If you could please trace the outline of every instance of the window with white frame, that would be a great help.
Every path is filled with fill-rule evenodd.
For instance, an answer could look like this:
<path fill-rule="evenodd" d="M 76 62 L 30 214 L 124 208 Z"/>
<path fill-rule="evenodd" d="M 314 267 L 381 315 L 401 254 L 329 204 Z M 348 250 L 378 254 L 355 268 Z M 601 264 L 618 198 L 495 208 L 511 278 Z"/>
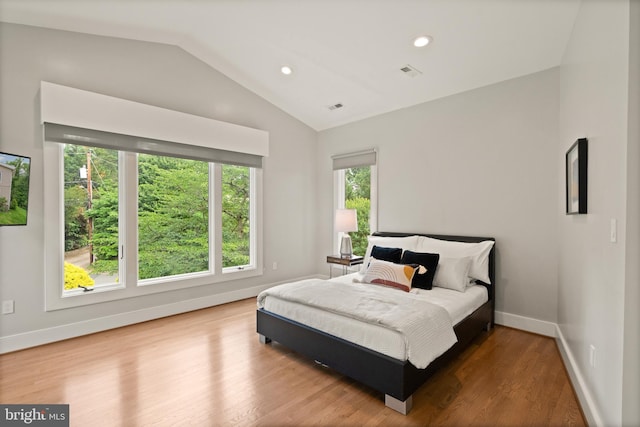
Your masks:
<path fill-rule="evenodd" d="M 63 294 L 70 295 L 75 293 L 92 291 L 97 287 L 118 287 L 120 271 L 120 262 L 119 249 L 121 245 L 119 221 L 120 203 L 120 158 L 119 151 L 72 144 L 62 144 L 59 148 L 62 154 L 63 169 L 60 181 L 60 201 L 64 207 L 64 277 Z"/>
<path fill-rule="evenodd" d="M 56 142 L 55 126 L 47 125 L 45 151 L 46 161 L 51 165 L 45 172 L 58 186 L 45 200 L 49 209 L 64 213 L 49 225 L 52 235 L 60 236 L 58 243 L 52 242 L 47 265 L 54 266 L 49 270 L 60 273 L 48 277 L 48 287 L 58 286 L 60 298 L 78 297 L 74 303 L 55 304 L 52 300 L 47 307 L 71 306 L 138 295 L 144 293 L 189 287 L 231 279 L 230 274 L 246 277 L 261 274 L 258 264 L 259 254 L 257 238 L 259 225 L 261 176 L 260 168 L 153 154 L 110 149 L 96 146 Z M 123 290 L 123 294 L 99 295 L 113 290 Z M 60 260 L 58 266 L 53 265 L 53 259 Z"/>
<path fill-rule="evenodd" d="M 53 310 L 251 277 L 262 274 L 262 160 L 268 153 L 268 132 L 41 81 L 41 118 L 44 128 L 44 203 L 47 214 L 45 218 L 45 282 L 46 310 Z"/>
<path fill-rule="evenodd" d="M 377 152 L 372 149 L 359 152 L 337 155 L 332 157 L 334 176 L 334 209 L 353 209 L 357 210 L 358 231 L 349 233 L 351 237 L 354 255 L 364 255 L 368 244 L 367 236 L 377 230 Z M 340 239 L 340 233 L 334 232 L 334 245 L 337 249 Z"/>
<path fill-rule="evenodd" d="M 256 221 L 252 207 L 255 202 L 255 197 L 252 193 L 254 186 L 250 184 L 255 178 L 255 169 L 233 165 L 222 165 L 221 170 L 222 194 L 221 207 L 222 239 L 222 262 L 223 272 L 232 272 L 236 270 L 243 270 L 254 265 L 255 250 L 251 236 L 252 224 Z"/>
<path fill-rule="evenodd" d="M 262 158 L 268 155 L 268 132 L 191 115 L 68 87 L 41 82 L 41 117 L 44 133 L 45 270 L 46 310 L 54 310 L 251 277 L 262 274 Z"/>
<path fill-rule="evenodd" d="M 209 232 L 210 202 L 209 176 L 210 164 L 203 161 L 145 154 L 138 154 L 137 164 L 138 174 L 137 184 L 138 192 L 137 232 L 138 278 L 141 283 L 154 283 L 160 279 L 176 276 L 208 272 L 210 268 Z"/>
<path fill-rule="evenodd" d="M 58 199 L 47 198 L 53 213 L 58 209 L 52 205 L 57 204 L 64 213 L 59 222 L 61 240 L 58 246 L 62 254 L 63 272 L 62 296 L 88 296 L 105 291 L 145 285 L 164 284 L 173 283 L 176 288 L 202 284 L 203 276 L 210 276 L 210 281 L 221 281 L 220 273 L 257 273 L 257 231 L 258 199 L 256 195 L 258 168 L 174 157 L 129 152 L 75 144 L 47 143 L 51 165 L 61 164 L 61 171 L 51 167 L 51 176 L 58 175 Z"/>

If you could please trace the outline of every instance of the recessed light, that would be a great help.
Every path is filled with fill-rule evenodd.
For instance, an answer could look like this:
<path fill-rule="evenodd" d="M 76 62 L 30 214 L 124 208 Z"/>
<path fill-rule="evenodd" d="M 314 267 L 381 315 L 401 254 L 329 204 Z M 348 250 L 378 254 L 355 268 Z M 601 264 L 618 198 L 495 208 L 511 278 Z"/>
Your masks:
<path fill-rule="evenodd" d="M 432 37 L 424 35 L 418 37 L 414 40 L 413 45 L 416 47 L 424 47 L 428 45 L 432 40 Z"/>
<path fill-rule="evenodd" d="M 281 67 L 281 72 L 286 75 L 288 75 L 292 74 L 293 71 L 291 67 L 285 65 Z"/>

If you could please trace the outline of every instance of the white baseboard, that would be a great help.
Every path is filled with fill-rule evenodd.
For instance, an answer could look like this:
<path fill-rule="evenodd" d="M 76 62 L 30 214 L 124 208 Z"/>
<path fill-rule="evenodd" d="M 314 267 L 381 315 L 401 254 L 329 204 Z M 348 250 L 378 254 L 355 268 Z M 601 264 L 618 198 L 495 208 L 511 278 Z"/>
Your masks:
<path fill-rule="evenodd" d="M 604 426 L 602 419 L 597 409 L 593 398 L 569 347 L 558 325 L 554 323 L 502 312 L 495 312 L 495 323 L 497 324 L 538 334 L 555 338 L 557 345 L 570 379 L 579 401 L 587 422 L 588 426 Z"/>
<path fill-rule="evenodd" d="M 495 314 L 495 323 L 501 325 L 537 334 L 556 338 L 556 333 L 557 325 L 554 323 L 508 313 L 496 311 Z"/>
<path fill-rule="evenodd" d="M 205 308 L 240 300 L 257 296 L 261 291 L 285 282 L 267 284 L 249 288 L 187 300 L 159 306 L 87 320 L 8 336 L 0 337 L 0 354 L 11 352 L 63 340 L 120 327 Z M 318 276 L 309 276 L 285 281 L 286 282 L 308 278 L 314 278 Z"/>
<path fill-rule="evenodd" d="M 565 366 L 581 406 L 588 425 L 591 426 L 605 426 L 601 417 L 579 367 L 568 344 L 565 339 L 560 328 L 556 324 L 556 341 Z"/>

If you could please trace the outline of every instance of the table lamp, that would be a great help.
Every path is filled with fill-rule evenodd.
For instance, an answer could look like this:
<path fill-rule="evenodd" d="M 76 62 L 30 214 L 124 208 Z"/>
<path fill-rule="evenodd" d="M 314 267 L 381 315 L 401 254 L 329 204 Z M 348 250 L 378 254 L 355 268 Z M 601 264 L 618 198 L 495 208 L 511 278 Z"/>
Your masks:
<path fill-rule="evenodd" d="M 340 255 L 345 258 L 353 256 L 351 237 L 348 233 L 351 232 L 358 231 L 357 216 L 357 211 L 354 209 L 337 209 L 335 216 L 335 231 L 344 233 L 342 236 L 340 248 Z"/>

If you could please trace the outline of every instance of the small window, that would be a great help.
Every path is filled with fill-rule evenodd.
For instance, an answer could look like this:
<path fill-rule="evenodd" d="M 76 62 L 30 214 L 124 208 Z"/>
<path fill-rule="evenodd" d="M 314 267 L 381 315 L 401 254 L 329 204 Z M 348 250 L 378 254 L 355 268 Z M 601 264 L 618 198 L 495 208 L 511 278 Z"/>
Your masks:
<path fill-rule="evenodd" d="M 345 208 L 357 210 L 358 231 L 348 233 L 351 237 L 354 255 L 365 255 L 368 243 L 367 237 L 377 229 L 377 154 L 375 150 L 368 150 L 362 152 L 333 156 L 335 209 Z M 336 249 L 340 240 L 339 233 L 335 232 L 334 241 Z"/>
<path fill-rule="evenodd" d="M 231 165 L 222 165 L 222 263 L 224 269 L 232 268 L 241 269 L 249 267 L 253 264 L 251 257 L 252 236 L 251 203 L 251 169 L 246 167 Z"/>
<path fill-rule="evenodd" d="M 350 233 L 353 247 L 353 253 L 359 255 L 365 255 L 368 243 L 367 237 L 371 234 L 371 223 L 370 219 L 371 211 L 371 166 L 364 166 L 362 167 L 356 167 L 343 170 L 344 174 L 344 208 L 349 209 L 355 209 L 357 213 L 358 225 L 358 231 Z"/>

